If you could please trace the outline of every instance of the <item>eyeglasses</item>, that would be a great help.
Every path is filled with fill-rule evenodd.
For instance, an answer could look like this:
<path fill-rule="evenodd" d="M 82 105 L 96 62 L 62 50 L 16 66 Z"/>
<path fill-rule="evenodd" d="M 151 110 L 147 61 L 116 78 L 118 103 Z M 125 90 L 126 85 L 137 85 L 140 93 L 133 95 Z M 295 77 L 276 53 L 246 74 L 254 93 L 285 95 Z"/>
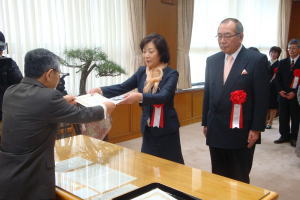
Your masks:
<path fill-rule="evenodd" d="M 240 33 L 231 34 L 227 33 L 223 34 L 220 34 L 216 35 L 216 38 L 219 40 L 223 38 L 224 39 L 229 39 L 236 36 L 240 34 Z"/>
<path fill-rule="evenodd" d="M 290 47 L 288 48 L 289 52 L 291 50 L 298 50 L 298 48 L 296 47 Z"/>
<path fill-rule="evenodd" d="M 51 69 L 57 73 L 58 73 L 59 77 L 61 78 L 65 75 L 67 74 L 65 73 L 63 73 L 56 69 L 52 68 Z"/>

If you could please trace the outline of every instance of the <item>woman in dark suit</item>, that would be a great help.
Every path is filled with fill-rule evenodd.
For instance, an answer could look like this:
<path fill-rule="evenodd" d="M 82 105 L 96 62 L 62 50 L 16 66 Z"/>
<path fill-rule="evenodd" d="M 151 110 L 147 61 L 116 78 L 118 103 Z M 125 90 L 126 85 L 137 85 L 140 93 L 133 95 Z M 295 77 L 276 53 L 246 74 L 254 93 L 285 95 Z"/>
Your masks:
<path fill-rule="evenodd" d="M 273 120 L 276 116 L 278 108 L 278 93 L 276 89 L 275 80 L 276 75 L 278 70 L 279 64 L 279 63 L 278 59 L 281 53 L 281 49 L 280 47 L 272 46 L 269 52 L 270 58 L 270 73 L 271 77 L 270 82 L 270 92 L 269 109 L 267 115 L 266 129 L 271 129 L 272 127 Z"/>
<path fill-rule="evenodd" d="M 179 131 L 179 122 L 177 114 L 174 108 L 174 97 L 179 73 L 168 66 L 169 58 L 169 53 L 167 44 L 165 40 L 161 35 L 155 33 L 147 36 L 141 41 L 140 46 L 143 55 L 145 66 L 141 66 L 128 80 L 120 84 L 104 87 L 92 89 L 90 93 L 96 92 L 101 93 L 106 97 L 114 97 L 128 92 L 136 88 L 137 88 L 137 92 L 128 93 L 122 103 L 126 104 L 130 104 L 139 102 L 142 109 L 141 126 L 141 130 L 143 134 L 142 152 L 163 158 L 183 164 L 184 162 L 181 150 Z"/>

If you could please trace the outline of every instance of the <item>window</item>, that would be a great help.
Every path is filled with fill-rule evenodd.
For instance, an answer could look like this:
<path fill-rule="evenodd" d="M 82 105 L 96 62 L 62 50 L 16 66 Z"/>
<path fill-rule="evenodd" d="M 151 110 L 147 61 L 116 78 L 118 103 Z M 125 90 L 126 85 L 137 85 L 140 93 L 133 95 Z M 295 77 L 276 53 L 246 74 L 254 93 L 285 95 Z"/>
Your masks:
<path fill-rule="evenodd" d="M 192 83 L 205 82 L 205 74 L 206 58 L 211 55 L 220 51 L 216 36 L 218 27 L 221 21 L 227 17 L 231 17 L 239 19 L 243 25 L 244 29 L 244 37 L 243 44 L 246 48 L 251 47 L 256 47 L 263 53 L 268 54 L 268 51 L 271 46 L 278 45 L 277 37 L 279 6 L 279 0 L 250 0 L 252 1 L 244 0 L 195 0 L 194 15 L 193 28 L 190 52 L 191 76 Z"/>
<path fill-rule="evenodd" d="M 17 63 L 23 72 L 23 64 L 24 57 L 27 51 L 37 48 L 46 48 L 62 57 L 65 49 L 101 47 L 107 54 L 109 58 L 123 67 L 128 72 L 129 63 L 128 54 L 129 44 L 128 35 L 129 33 L 127 1 L 111 0 L 30 0 L 23 1 L 14 0 L 1 0 L 0 9 L 0 30 L 4 33 L 9 44 L 10 55 Z M 103 77 L 95 77 L 95 73 L 91 73 L 88 78 L 87 83 L 87 89 L 110 84 L 118 83 L 126 79 L 125 75 L 107 78 Z M 66 88 L 69 93 L 75 95 L 79 93 L 79 85 L 80 73 L 76 73 L 76 70 L 72 68 L 62 67 L 62 72 L 70 72 L 70 77 L 66 77 Z"/>

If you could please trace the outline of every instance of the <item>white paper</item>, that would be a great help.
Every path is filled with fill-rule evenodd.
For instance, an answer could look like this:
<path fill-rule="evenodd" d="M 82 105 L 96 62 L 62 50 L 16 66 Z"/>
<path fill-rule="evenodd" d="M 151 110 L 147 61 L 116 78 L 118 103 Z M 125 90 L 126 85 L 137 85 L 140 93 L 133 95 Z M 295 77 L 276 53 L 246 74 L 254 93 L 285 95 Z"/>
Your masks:
<path fill-rule="evenodd" d="M 89 94 L 83 95 L 76 97 L 75 101 L 86 107 L 102 106 L 104 102 L 111 102 L 115 104 L 119 104 L 124 98 L 124 95 L 117 96 L 110 99 L 103 96 L 97 93 L 93 93 L 95 94 Z"/>
<path fill-rule="evenodd" d="M 133 200 L 177 200 L 169 194 L 157 188 L 155 189 L 154 189 L 144 194 L 132 199 Z"/>
<path fill-rule="evenodd" d="M 72 170 L 78 168 L 84 167 L 92 163 L 91 161 L 84 159 L 80 157 L 74 157 L 69 159 L 57 162 L 56 161 L 55 167 L 55 171 L 58 172 L 64 172 Z"/>
<path fill-rule="evenodd" d="M 87 187 L 96 191 L 99 193 L 103 193 L 104 192 L 128 183 L 136 179 L 136 177 L 131 176 L 116 170 L 112 169 L 106 165 L 94 164 L 86 167 L 66 172 L 62 173 L 56 173 L 56 176 L 61 176 L 56 179 L 56 185 L 68 191 L 70 187 L 72 189 L 75 183 L 85 187 Z M 61 179 L 63 181 L 57 181 Z M 69 191 L 72 193 L 74 191 Z"/>

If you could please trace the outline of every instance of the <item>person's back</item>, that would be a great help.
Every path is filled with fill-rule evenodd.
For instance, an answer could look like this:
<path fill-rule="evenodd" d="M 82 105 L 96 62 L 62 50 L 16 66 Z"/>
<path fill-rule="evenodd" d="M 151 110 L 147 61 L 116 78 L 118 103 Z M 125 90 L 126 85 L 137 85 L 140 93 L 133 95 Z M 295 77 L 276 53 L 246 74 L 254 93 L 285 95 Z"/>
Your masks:
<path fill-rule="evenodd" d="M 81 108 L 74 105 L 74 97 L 70 96 L 63 96 L 59 91 L 55 90 L 59 80 L 59 63 L 56 55 L 49 51 L 44 49 L 37 49 L 27 53 L 25 59 L 25 78 L 17 85 L 12 86 L 7 89 L 4 95 L 3 104 L 3 135 L 0 148 L 0 200 L 9 199 L 17 200 L 54 199 L 55 195 L 54 151 L 55 135 L 57 128 L 59 122 L 82 123 L 101 120 L 105 115 L 105 108 L 109 113 L 114 109 L 114 105 L 104 102 L 105 106 L 99 106 L 87 108 Z"/>

